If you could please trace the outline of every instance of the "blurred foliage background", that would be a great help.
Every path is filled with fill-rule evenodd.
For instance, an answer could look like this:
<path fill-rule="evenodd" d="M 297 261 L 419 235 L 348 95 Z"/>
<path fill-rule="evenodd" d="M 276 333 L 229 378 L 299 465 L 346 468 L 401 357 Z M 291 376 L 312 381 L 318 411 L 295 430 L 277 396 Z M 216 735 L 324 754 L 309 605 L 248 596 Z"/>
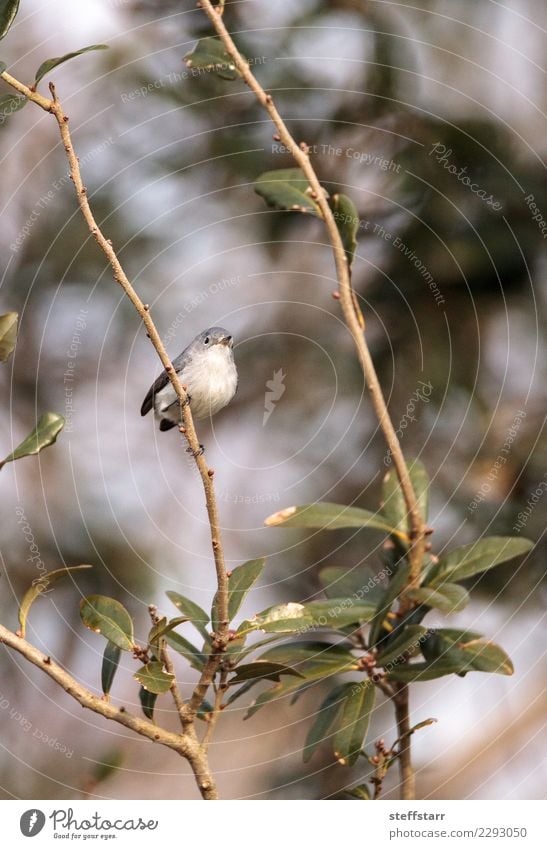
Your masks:
<path fill-rule="evenodd" d="M 532 2 L 441 0 L 406 2 L 247 0 L 227 7 L 226 21 L 295 135 L 314 147 L 313 160 L 326 187 L 352 195 L 362 220 L 353 280 L 366 316 L 368 336 L 405 454 L 422 459 L 432 479 L 434 551 L 490 533 L 511 534 L 521 512 L 526 516 L 520 533 L 541 542 L 524 570 L 514 563 L 485 575 L 473 605 L 450 622 L 479 629 L 503 643 L 517 665 L 513 679 L 474 675 L 413 686 L 412 721 L 436 715 L 440 721 L 414 738 L 419 795 L 424 798 L 539 798 L 547 776 L 540 752 L 543 625 L 547 448 L 543 435 L 547 380 L 544 334 L 547 302 L 545 238 L 526 198 L 530 195 L 547 218 L 544 43 L 545 9 Z M 333 262 L 320 221 L 267 210 L 250 185 L 261 172 L 293 164 L 272 138 L 272 127 L 243 84 L 190 73 L 181 58 L 210 27 L 191 2 L 26 1 L 1 54 L 17 77 L 28 80 L 42 60 L 99 41 L 111 46 L 58 69 L 52 76 L 67 111 L 93 206 L 141 295 L 148 303 L 173 357 L 206 325 L 223 324 L 235 335 L 240 387 L 234 403 L 199 432 L 216 475 L 228 562 L 268 554 L 267 583 L 250 594 L 246 615 L 279 601 L 312 599 L 318 593 L 317 566 L 379 564 L 378 552 L 348 533 L 322 535 L 263 528 L 263 518 L 280 507 L 322 499 L 376 507 L 386 454 L 336 302 Z M 207 608 L 214 585 L 202 491 L 177 433 L 162 434 L 138 413 L 141 401 L 160 366 L 130 304 L 122 296 L 78 216 L 54 122 L 30 106 L 2 125 L 1 311 L 19 310 L 22 327 L 15 356 L 2 370 L 1 442 L 7 454 L 47 408 L 67 416 L 67 426 L 54 449 L 6 468 L 1 475 L 2 621 L 15 628 L 16 601 L 36 574 L 33 544 L 47 569 L 87 562 L 96 566 L 73 586 L 60 586 L 33 608 L 28 637 L 71 668 L 90 688 L 98 689 L 102 641 L 83 629 L 78 616 L 78 595 L 90 591 L 116 595 L 146 630 L 148 602 L 157 602 L 168 613 L 167 588 L 183 592 Z M 21 659 L 2 654 L 0 780 L 2 798 L 195 797 L 185 764 L 81 710 Z M 299 752 L 320 693 L 314 689 L 299 706 L 278 705 L 243 724 L 241 707 L 225 714 L 211 754 L 223 797 L 323 798 L 361 777 L 320 758 L 304 767 Z M 281 369 L 286 390 L 264 425 L 266 383 Z M 115 684 L 114 697 L 135 708 L 137 688 L 127 668 Z M 378 709 L 371 733 L 393 739 L 391 710 Z M 507 462 L 498 469 L 496 459 L 509 438 Z M 161 719 L 172 723 L 166 698 Z"/>

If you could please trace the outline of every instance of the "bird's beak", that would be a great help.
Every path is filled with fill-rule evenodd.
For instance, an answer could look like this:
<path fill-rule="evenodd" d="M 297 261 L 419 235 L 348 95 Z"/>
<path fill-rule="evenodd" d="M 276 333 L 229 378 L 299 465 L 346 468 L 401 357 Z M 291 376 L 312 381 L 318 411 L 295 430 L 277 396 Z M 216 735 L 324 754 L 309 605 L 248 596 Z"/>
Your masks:
<path fill-rule="evenodd" d="M 219 344 L 221 344 L 231 348 L 232 346 L 233 348 L 233 340 L 232 336 L 227 336 L 223 337 L 219 342 Z"/>

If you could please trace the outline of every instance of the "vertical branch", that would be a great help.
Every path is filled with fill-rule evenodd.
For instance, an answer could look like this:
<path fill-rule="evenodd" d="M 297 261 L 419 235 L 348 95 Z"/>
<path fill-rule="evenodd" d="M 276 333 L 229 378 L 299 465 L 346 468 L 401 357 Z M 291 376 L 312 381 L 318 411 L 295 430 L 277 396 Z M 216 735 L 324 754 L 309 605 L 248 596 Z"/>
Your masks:
<path fill-rule="evenodd" d="M 408 685 L 403 683 L 395 683 L 396 690 L 393 698 L 395 709 L 399 741 L 399 747 L 398 756 L 402 796 L 403 800 L 415 800 L 415 778 L 411 762 L 411 739 L 409 713 L 409 692 Z"/>
<path fill-rule="evenodd" d="M 263 89 L 240 53 L 227 29 L 218 6 L 214 6 L 211 0 L 198 0 L 243 80 L 255 95 L 259 103 L 268 113 L 284 146 L 288 149 L 307 179 L 319 206 L 327 229 L 333 252 L 342 310 L 345 322 L 353 339 L 374 409 L 392 457 L 406 505 L 411 543 L 409 558 L 411 569 L 409 580 L 409 588 L 419 584 L 425 549 L 425 529 L 414 490 L 395 429 L 391 420 L 376 371 L 355 306 L 349 267 L 343 243 L 332 211 L 310 159 L 307 144 L 298 145 L 276 107 L 272 97 Z"/>

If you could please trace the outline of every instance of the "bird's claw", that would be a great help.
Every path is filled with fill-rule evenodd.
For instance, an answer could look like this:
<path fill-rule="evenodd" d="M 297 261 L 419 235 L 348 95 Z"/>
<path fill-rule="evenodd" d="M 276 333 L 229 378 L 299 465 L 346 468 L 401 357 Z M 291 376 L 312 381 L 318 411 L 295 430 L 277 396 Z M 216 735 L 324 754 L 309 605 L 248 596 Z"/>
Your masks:
<path fill-rule="evenodd" d="M 203 455 L 205 450 L 203 445 L 201 444 L 200 443 L 199 448 L 196 452 L 190 447 L 186 448 L 187 453 L 191 453 L 194 458 L 200 457 L 199 456 Z"/>

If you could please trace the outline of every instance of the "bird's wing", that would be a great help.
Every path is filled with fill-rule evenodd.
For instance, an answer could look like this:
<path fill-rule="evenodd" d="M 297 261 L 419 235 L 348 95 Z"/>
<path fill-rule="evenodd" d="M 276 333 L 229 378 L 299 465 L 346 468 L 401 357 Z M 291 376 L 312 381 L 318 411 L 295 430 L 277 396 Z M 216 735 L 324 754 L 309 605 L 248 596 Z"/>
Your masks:
<path fill-rule="evenodd" d="M 150 388 L 141 406 L 141 416 L 146 415 L 152 408 L 154 404 L 155 394 L 165 387 L 169 381 L 166 371 L 164 370 L 155 381 Z"/>
<path fill-rule="evenodd" d="M 145 415 L 153 408 L 155 395 L 165 387 L 169 383 L 169 379 L 165 370 L 164 370 L 155 381 L 150 388 L 141 406 L 141 416 Z M 187 349 L 184 350 L 178 357 L 173 360 L 173 365 L 177 374 L 181 371 L 187 359 L 186 355 Z"/>

